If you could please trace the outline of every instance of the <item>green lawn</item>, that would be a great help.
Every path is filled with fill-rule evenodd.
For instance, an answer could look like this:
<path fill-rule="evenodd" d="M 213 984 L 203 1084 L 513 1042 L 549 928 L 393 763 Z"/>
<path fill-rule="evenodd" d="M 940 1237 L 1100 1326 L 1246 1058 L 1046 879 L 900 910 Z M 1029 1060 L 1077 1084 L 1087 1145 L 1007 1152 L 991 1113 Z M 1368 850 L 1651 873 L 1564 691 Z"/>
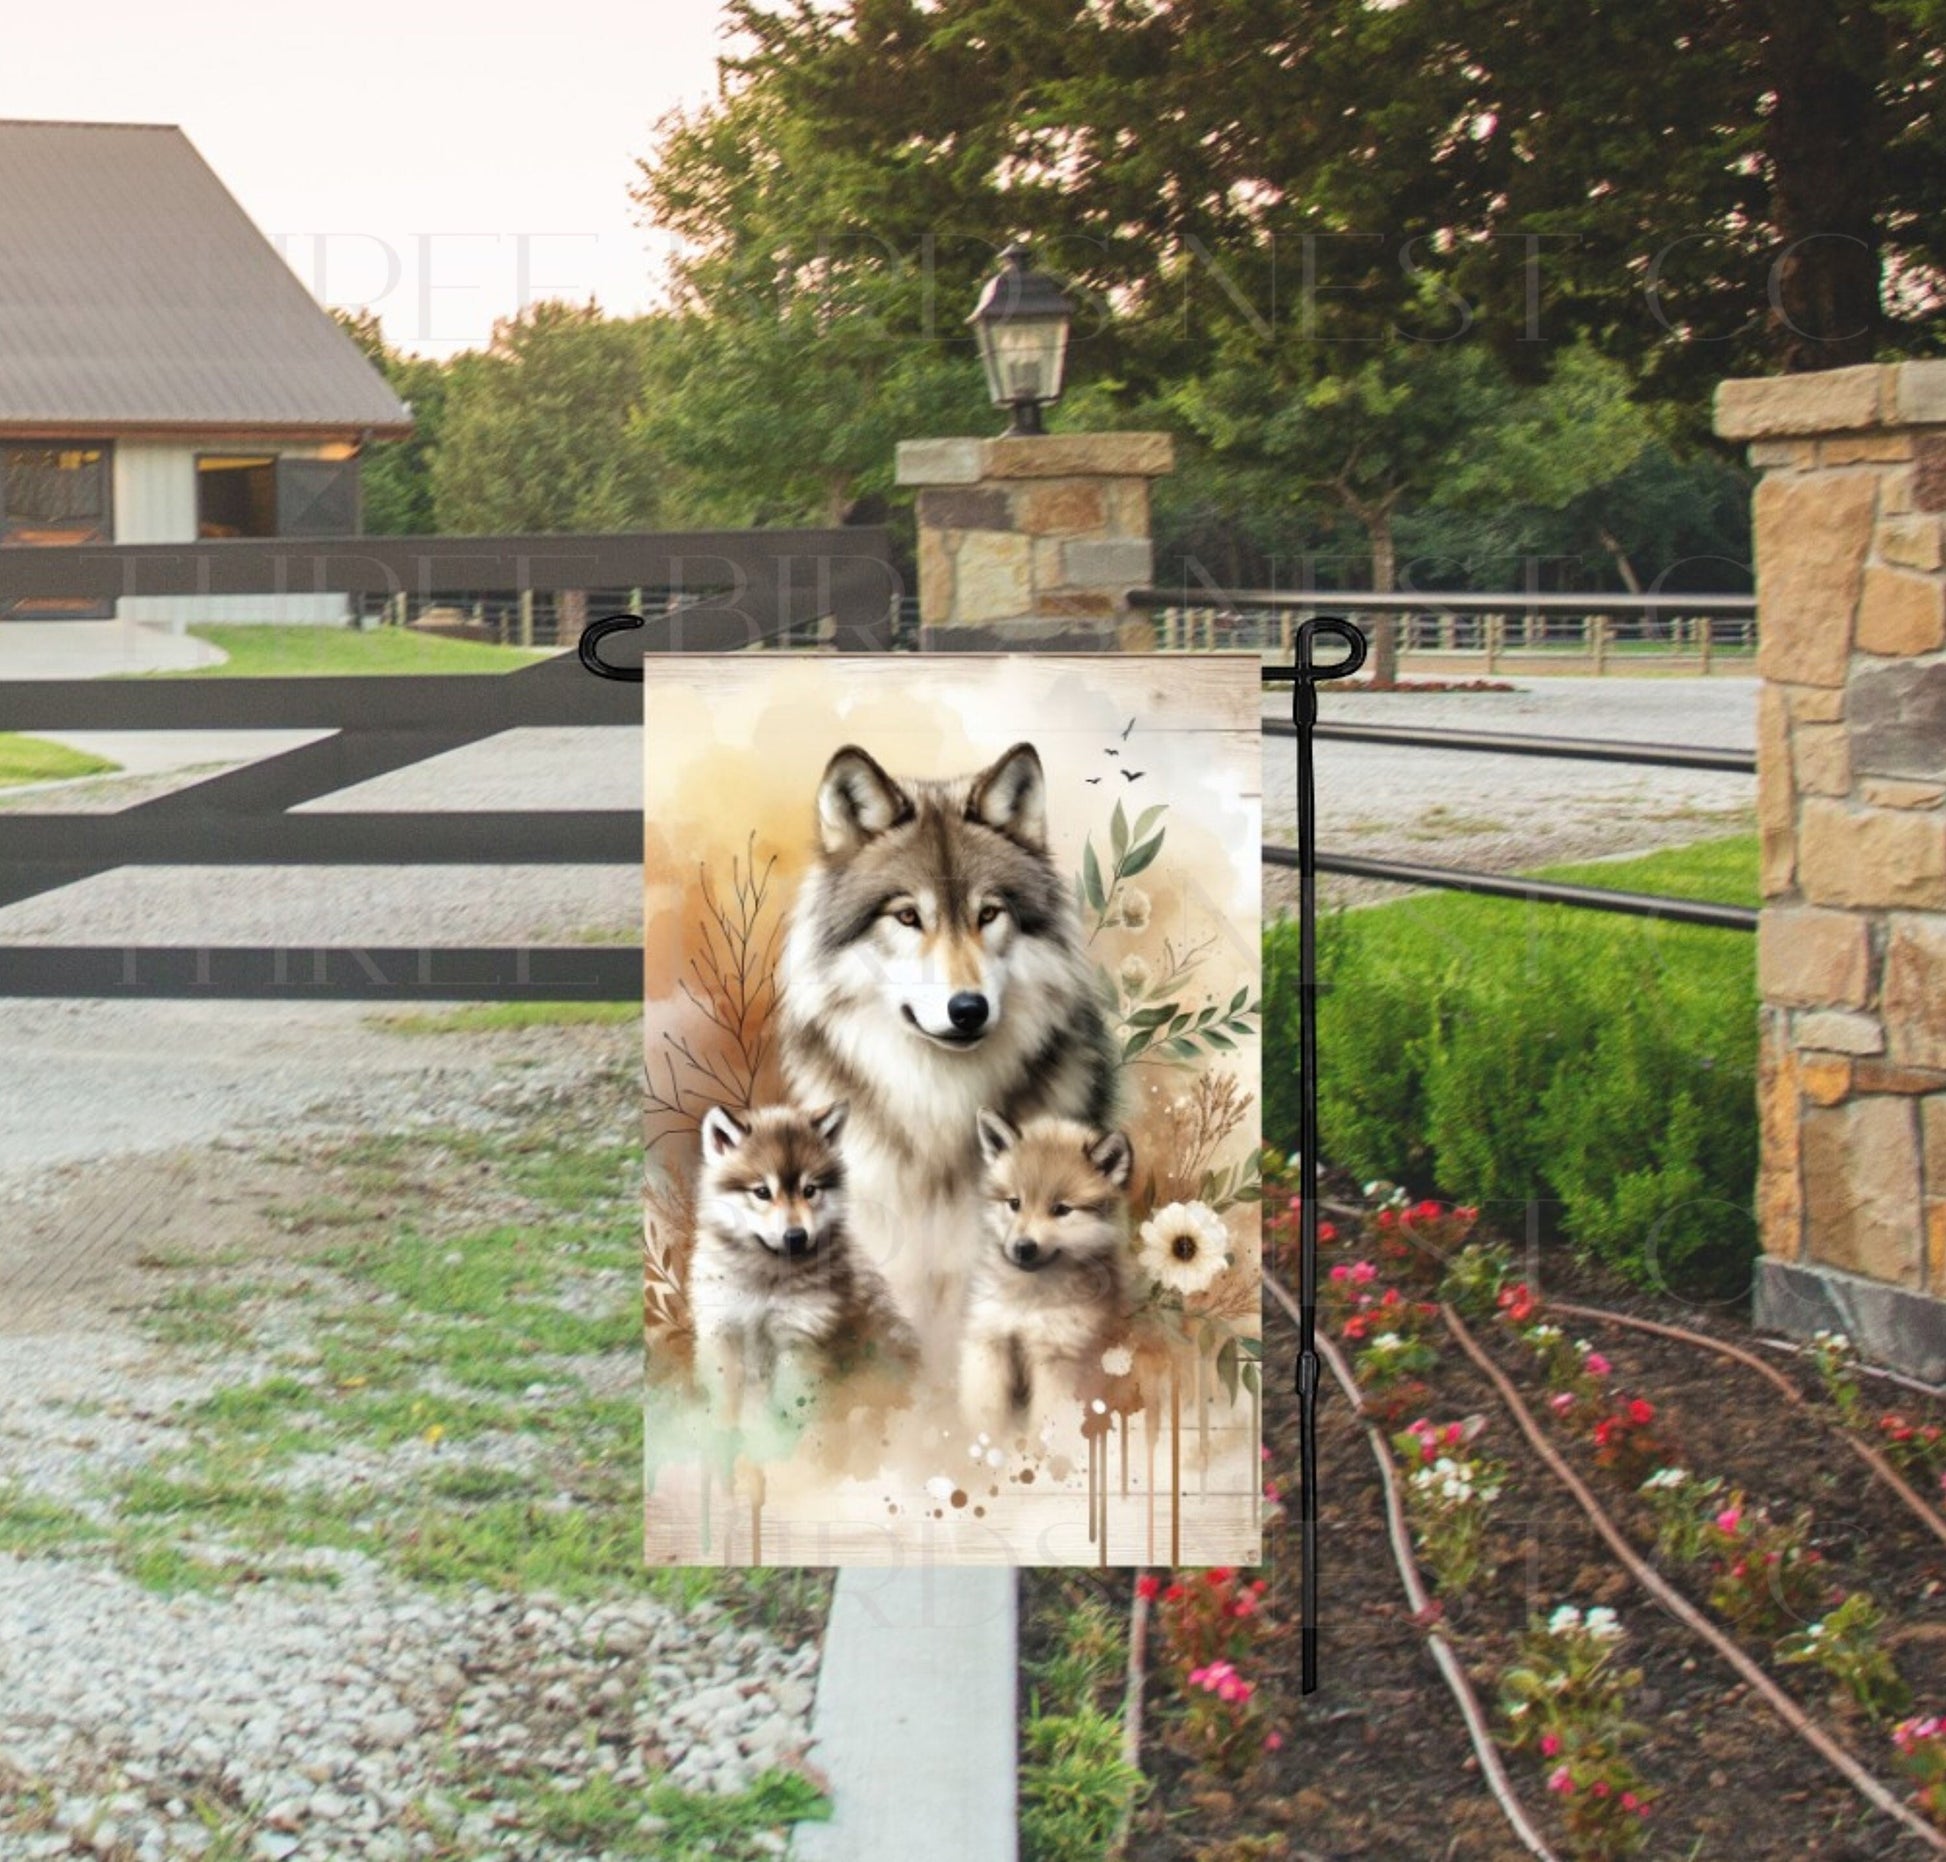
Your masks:
<path fill-rule="evenodd" d="M 1607 861 L 1547 868 L 1534 876 L 1553 881 L 1697 899 L 1702 901 L 1756 907 L 1759 902 L 1759 843 L 1756 834 L 1743 834 L 1700 842 L 1619 861 Z M 1515 911 L 1525 911 L 1524 905 L 1514 904 Z"/>
<path fill-rule="evenodd" d="M 10 733 L 0 733 L 0 787 L 81 777 L 113 771 L 120 766 L 114 762 L 35 737 Z"/>
<path fill-rule="evenodd" d="M 189 628 L 191 635 L 216 646 L 229 655 L 224 664 L 154 677 L 273 677 L 458 674 L 512 671 L 550 656 L 549 652 L 452 640 L 393 627 L 364 632 L 348 627 L 293 625 L 208 625 Z"/>

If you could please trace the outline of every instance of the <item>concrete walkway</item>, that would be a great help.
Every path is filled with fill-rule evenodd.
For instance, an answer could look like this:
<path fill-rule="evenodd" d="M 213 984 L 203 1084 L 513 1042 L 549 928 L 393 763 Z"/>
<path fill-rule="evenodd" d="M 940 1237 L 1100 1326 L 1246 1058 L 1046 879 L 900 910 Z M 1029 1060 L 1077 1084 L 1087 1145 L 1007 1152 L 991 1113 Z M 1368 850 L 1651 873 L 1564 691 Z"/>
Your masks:
<path fill-rule="evenodd" d="M 162 627 L 117 620 L 96 621 L 7 621 L 0 624 L 0 680 L 64 680 L 190 669 L 221 663 L 226 657 L 220 649 L 200 639 Z"/>
<path fill-rule="evenodd" d="M 847 1568 L 840 1570 L 824 1645 L 813 1724 L 812 1760 L 828 1777 L 835 1814 L 829 1822 L 798 1824 L 790 1854 L 803 1862 L 1016 1862 L 1018 1836 L 1016 1762 L 1016 1574 L 1009 1569 Z"/>

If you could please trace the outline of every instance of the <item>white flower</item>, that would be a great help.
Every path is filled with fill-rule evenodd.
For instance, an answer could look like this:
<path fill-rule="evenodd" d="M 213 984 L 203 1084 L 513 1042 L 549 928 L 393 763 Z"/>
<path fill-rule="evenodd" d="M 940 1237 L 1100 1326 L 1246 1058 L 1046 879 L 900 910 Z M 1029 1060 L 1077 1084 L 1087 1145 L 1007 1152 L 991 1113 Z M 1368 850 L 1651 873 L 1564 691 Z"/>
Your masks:
<path fill-rule="evenodd" d="M 1641 1485 L 1640 1491 L 1645 1492 L 1675 1489 L 1685 1484 L 1688 1478 L 1686 1471 L 1680 1467 L 1663 1467 L 1655 1470 Z"/>
<path fill-rule="evenodd" d="M 1619 1639 L 1624 1632 L 1615 1611 L 1606 1607 L 1596 1606 L 1587 1611 L 1584 1623 L 1585 1632 L 1595 1640 L 1610 1641 Z"/>
<path fill-rule="evenodd" d="M 1219 1277 L 1228 1260 L 1228 1235 L 1221 1217 L 1204 1202 L 1170 1203 L 1141 1225 L 1140 1236 L 1142 1262 L 1157 1283 L 1186 1296 L 1204 1291 Z"/>
<path fill-rule="evenodd" d="M 1122 959 L 1118 969 L 1118 977 L 1124 994 L 1131 998 L 1140 996 L 1149 988 L 1152 978 L 1150 966 L 1140 954 L 1130 953 Z"/>
<path fill-rule="evenodd" d="M 1582 1624 L 1581 1612 L 1576 1606 L 1564 1605 L 1556 1609 L 1549 1620 L 1548 1627 L 1549 1633 L 1559 1635 L 1578 1630 Z"/>
<path fill-rule="evenodd" d="M 1562 1336 L 1560 1328 L 1549 1323 L 1543 1323 L 1530 1328 L 1527 1335 L 1531 1343 L 1537 1348 Z"/>
<path fill-rule="evenodd" d="M 1132 885 L 1123 888 L 1120 900 L 1121 924 L 1132 930 L 1141 930 L 1149 923 L 1152 906 L 1148 894 L 1140 888 Z"/>
<path fill-rule="evenodd" d="M 1132 1351 L 1127 1346 L 1113 1345 L 1102 1351 L 1100 1361 L 1101 1369 L 1109 1375 L 1118 1377 L 1127 1375 L 1132 1371 L 1134 1359 Z"/>
<path fill-rule="evenodd" d="M 1386 1332 L 1376 1336 L 1372 1342 L 1372 1349 L 1389 1351 L 1399 1349 L 1403 1342 L 1399 1334 L 1392 1332 Z"/>

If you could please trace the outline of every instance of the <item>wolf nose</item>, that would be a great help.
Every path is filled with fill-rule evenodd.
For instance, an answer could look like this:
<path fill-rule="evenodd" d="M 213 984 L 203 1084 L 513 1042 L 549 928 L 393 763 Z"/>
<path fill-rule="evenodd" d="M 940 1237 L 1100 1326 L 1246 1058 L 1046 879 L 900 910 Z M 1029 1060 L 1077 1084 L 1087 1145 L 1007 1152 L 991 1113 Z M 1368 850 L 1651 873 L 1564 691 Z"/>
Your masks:
<path fill-rule="evenodd" d="M 964 991 L 953 994 L 947 1004 L 948 1017 L 954 1028 L 963 1033 L 974 1033 L 986 1024 L 989 1014 L 989 1005 L 986 997 L 979 992 Z"/>
<path fill-rule="evenodd" d="M 783 1242 L 787 1254 L 791 1256 L 801 1256 L 809 1250 L 810 1238 L 808 1231 L 800 1226 L 785 1230 L 783 1237 Z"/>
<path fill-rule="evenodd" d="M 1022 1237 L 1016 1240 L 1012 1245 L 1011 1252 L 1015 1261 L 1022 1266 L 1031 1266 L 1038 1261 L 1040 1253 L 1039 1245 L 1034 1239 Z"/>

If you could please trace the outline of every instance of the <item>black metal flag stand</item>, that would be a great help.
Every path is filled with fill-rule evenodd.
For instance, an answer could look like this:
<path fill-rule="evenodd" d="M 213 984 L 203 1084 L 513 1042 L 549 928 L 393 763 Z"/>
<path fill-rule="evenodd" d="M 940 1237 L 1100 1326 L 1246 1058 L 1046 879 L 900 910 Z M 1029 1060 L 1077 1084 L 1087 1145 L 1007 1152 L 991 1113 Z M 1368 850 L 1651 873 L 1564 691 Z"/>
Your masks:
<path fill-rule="evenodd" d="M 1307 1695 L 1318 1688 L 1319 1604 L 1316 1414 L 1320 1367 L 1316 1344 L 1318 1213 L 1318 1112 L 1316 966 L 1316 811 L 1313 752 L 1318 680 L 1346 678 L 1363 665 L 1368 647 L 1363 632 L 1342 617 L 1320 616 L 1301 622 L 1295 633 L 1295 665 L 1264 667 L 1264 683 L 1293 682 L 1300 953 L 1300 1341 L 1296 1385 L 1300 1408 L 1301 1476 L 1301 1691 Z M 1313 651 L 1319 634 L 1340 640 L 1346 649 L 1343 659 L 1317 665 Z"/>

